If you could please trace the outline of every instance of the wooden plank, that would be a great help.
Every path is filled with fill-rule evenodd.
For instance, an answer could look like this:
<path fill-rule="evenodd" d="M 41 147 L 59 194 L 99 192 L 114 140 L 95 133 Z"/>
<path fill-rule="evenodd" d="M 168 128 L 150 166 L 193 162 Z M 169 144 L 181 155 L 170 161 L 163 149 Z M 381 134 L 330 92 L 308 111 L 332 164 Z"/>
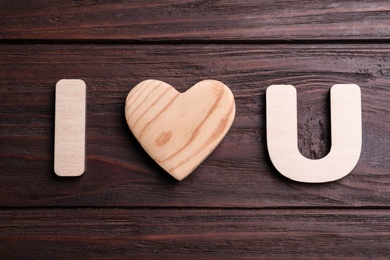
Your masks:
<path fill-rule="evenodd" d="M 77 40 L 86 39 L 103 40 L 142 40 L 147 41 L 170 40 L 222 40 L 247 41 L 256 40 L 260 41 L 297 40 L 360 40 L 365 39 L 390 40 L 390 32 L 387 27 L 390 22 L 390 2 L 385 0 L 353 1 L 321 0 L 304 0 L 300 1 L 282 0 L 276 1 L 272 0 L 260 1 L 255 0 L 243 1 L 183 1 L 179 0 L 163 1 L 156 0 L 120 1 L 103 0 L 98 2 L 90 0 L 80 1 L 55 1 L 43 0 L 39 1 L 21 0 L 16 2 L 12 0 L 0 0 L 0 39 Z"/>
<path fill-rule="evenodd" d="M 137 210 L 117 209 L 42 209 L 31 210 L 1 210 L 0 215 L 0 254 L 1 259 L 20 258 L 64 258 L 68 259 L 93 258 L 113 259 L 118 258 L 167 258 L 182 259 L 235 258 L 278 259 L 282 258 L 307 259 L 319 258 L 336 259 L 387 258 L 390 253 L 390 210 L 321 210 L 309 209 L 287 210 L 209 210 L 173 209 L 165 210 L 141 209 Z"/>
<path fill-rule="evenodd" d="M 20 44 L 2 44 L 0 52 L 0 206 L 107 206 L 238 207 L 308 207 L 389 206 L 390 196 L 390 130 L 390 90 L 390 48 L 386 45 L 204 45 L 140 45 Z M 236 119 L 226 137 L 212 154 L 185 180 L 179 183 L 158 167 L 143 150 L 128 129 L 124 114 L 124 105 L 127 94 L 136 85 L 147 78 L 158 78 L 184 91 L 202 79 L 218 79 L 233 91 L 236 102 Z M 357 167 L 345 178 L 328 184 L 310 185 L 294 182 L 282 177 L 273 167 L 267 154 L 265 128 L 265 89 L 272 84 L 292 84 L 298 89 L 299 143 L 302 154 L 311 158 L 318 158 L 327 154 L 330 145 L 328 89 L 336 83 L 353 83 L 359 85 L 362 91 L 363 147 Z M 54 115 L 54 85 L 60 78 L 81 78 L 88 84 L 86 173 L 76 180 L 56 178 L 53 171 Z"/>

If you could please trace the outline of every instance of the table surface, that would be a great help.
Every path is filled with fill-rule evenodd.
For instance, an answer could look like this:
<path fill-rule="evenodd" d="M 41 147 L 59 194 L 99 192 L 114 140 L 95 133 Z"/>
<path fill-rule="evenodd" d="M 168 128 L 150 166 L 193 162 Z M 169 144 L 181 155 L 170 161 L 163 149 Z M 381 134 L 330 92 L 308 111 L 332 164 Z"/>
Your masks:
<path fill-rule="evenodd" d="M 390 1 L 285 0 L 211 1 L 148 0 L 128 1 L 31 1 L 0 0 L 0 258 L 72 259 L 83 258 L 170 258 L 175 259 L 202 258 L 291 258 L 295 259 L 326 258 L 386 258 L 390 256 L 390 91 Z M 124 115 L 124 104 L 127 93 L 137 84 L 146 79 L 158 79 L 166 82 L 183 92 L 202 79 L 217 79 L 230 87 L 236 99 L 236 118 L 227 136 L 210 156 L 185 180 L 178 182 L 161 169 L 143 150 L 127 127 Z M 295 182 L 283 177 L 272 165 L 267 152 L 265 126 L 265 89 L 272 84 L 292 84 L 298 89 L 298 108 L 299 150 L 308 158 L 317 159 L 326 155 L 330 148 L 329 87 L 339 83 L 357 83 L 362 89 L 363 143 L 361 157 L 355 169 L 341 180 L 323 184 L 307 184 Z M 53 173 L 55 83 L 64 78 L 81 78 L 87 83 L 86 173 L 79 178 L 59 178 Z"/>

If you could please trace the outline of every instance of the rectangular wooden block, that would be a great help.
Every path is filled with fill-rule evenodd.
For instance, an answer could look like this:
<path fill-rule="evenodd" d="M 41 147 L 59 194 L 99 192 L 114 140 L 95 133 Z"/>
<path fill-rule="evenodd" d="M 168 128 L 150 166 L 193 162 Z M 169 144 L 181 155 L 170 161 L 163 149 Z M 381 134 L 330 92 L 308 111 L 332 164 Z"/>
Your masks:
<path fill-rule="evenodd" d="M 77 79 L 63 79 L 57 82 L 56 87 L 55 121 L 55 137 L 54 170 L 57 175 L 66 177 L 79 176 L 83 174 L 85 170 L 85 139 L 86 117 L 86 85 L 84 81 Z"/>

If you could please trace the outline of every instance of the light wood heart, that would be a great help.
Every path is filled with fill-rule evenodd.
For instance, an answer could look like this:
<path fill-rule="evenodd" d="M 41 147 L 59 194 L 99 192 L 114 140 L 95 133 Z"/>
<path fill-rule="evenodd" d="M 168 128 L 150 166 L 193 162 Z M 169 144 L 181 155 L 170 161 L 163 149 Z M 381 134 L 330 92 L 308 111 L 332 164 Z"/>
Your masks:
<path fill-rule="evenodd" d="M 156 80 L 145 80 L 133 88 L 127 96 L 125 108 L 125 114 L 128 125 L 134 135 L 148 154 L 166 171 L 178 180 L 184 179 L 218 146 L 232 125 L 235 115 L 235 103 L 233 95 L 229 88 L 221 82 L 213 80 L 206 80 L 199 82 L 184 93 L 180 93 L 167 83 Z"/>

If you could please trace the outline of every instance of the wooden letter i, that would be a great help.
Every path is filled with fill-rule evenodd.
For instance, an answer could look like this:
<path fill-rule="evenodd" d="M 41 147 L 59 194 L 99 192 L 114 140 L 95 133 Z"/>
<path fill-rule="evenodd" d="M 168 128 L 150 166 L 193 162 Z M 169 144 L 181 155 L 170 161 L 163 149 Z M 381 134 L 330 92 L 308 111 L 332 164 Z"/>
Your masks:
<path fill-rule="evenodd" d="M 54 172 L 59 176 L 69 177 L 83 175 L 85 168 L 85 140 L 86 118 L 86 85 L 84 81 L 77 79 L 63 79 L 57 82 L 56 87 L 55 123 L 54 164 Z"/>

